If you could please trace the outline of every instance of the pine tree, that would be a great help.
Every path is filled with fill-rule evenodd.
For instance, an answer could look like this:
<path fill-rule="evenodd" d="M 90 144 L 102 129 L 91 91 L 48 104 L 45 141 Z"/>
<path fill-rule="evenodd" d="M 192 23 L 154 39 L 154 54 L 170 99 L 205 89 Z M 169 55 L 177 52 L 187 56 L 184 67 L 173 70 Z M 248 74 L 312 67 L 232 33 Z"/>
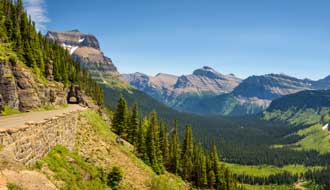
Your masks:
<path fill-rule="evenodd" d="M 220 189 L 223 188 L 223 183 L 224 185 L 223 178 L 221 175 L 221 170 L 219 166 L 219 157 L 217 148 L 215 143 L 213 141 L 212 145 L 210 157 L 210 166 L 215 175 L 216 182 L 216 189 Z"/>
<path fill-rule="evenodd" d="M 170 161 L 169 143 L 169 135 L 168 128 L 164 123 L 160 125 L 162 126 L 161 129 L 162 133 L 161 134 L 161 147 L 163 159 L 163 164 L 164 162 L 165 167 L 169 167 Z"/>
<path fill-rule="evenodd" d="M 126 100 L 124 99 L 122 95 L 120 95 L 120 97 L 118 101 L 116 111 L 114 115 L 113 124 L 113 128 L 115 133 L 120 136 L 125 138 L 126 136 L 127 127 L 128 115 L 128 109 Z"/>
<path fill-rule="evenodd" d="M 187 125 L 185 128 L 185 137 L 183 145 L 182 154 L 182 175 L 183 179 L 189 180 L 192 176 L 193 166 L 193 160 L 192 162 L 193 156 L 193 144 L 192 129 L 190 125 Z"/>
<path fill-rule="evenodd" d="M 213 189 L 214 187 L 215 189 L 216 182 L 216 178 L 215 174 L 213 170 L 210 170 L 208 174 L 208 184 L 209 188 Z"/>
<path fill-rule="evenodd" d="M 130 124 L 128 130 L 128 139 L 131 144 L 135 145 L 136 144 L 137 130 L 138 132 L 139 123 L 139 119 L 138 108 L 137 104 L 134 104 L 133 108 L 132 109 L 130 120 Z"/>
<path fill-rule="evenodd" d="M 171 172 L 176 173 L 174 174 L 179 174 L 181 170 L 181 162 L 180 164 L 181 157 L 181 153 L 179 137 L 177 125 L 177 121 L 175 119 L 174 121 L 174 126 L 171 138 L 171 142 L 170 147 L 171 147 L 170 154 L 171 166 L 170 168 Z"/>
<path fill-rule="evenodd" d="M 149 122 L 147 118 L 144 118 L 143 120 L 139 122 L 139 126 L 137 134 L 137 143 L 136 147 L 138 154 L 138 155 L 143 161 L 148 162 L 148 159 L 146 149 L 146 143 L 145 138 L 146 130 L 148 127 L 149 126 Z"/>
<path fill-rule="evenodd" d="M 162 172 L 161 159 L 159 153 L 159 129 L 158 125 L 157 116 L 156 112 L 153 112 L 150 114 L 149 125 L 147 132 L 146 141 L 147 153 L 150 165 L 154 170 L 158 174 Z"/>
<path fill-rule="evenodd" d="M 194 181 L 196 186 L 199 187 L 205 187 L 208 183 L 207 178 L 207 174 L 206 157 L 204 151 L 201 145 L 199 144 L 195 146 L 194 147 L 194 167 L 193 171 L 194 171 L 193 177 L 193 181 Z"/>

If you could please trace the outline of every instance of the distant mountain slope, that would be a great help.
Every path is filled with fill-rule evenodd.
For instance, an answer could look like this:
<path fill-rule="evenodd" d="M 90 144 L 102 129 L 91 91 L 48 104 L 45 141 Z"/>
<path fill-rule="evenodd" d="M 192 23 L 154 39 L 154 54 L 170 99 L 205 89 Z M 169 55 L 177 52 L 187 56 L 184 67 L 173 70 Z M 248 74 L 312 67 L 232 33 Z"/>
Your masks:
<path fill-rule="evenodd" d="M 267 74 L 269 75 L 253 76 L 249 77 L 241 82 L 231 93 L 227 94 L 204 98 L 197 100 L 192 101 L 188 104 L 182 104 L 185 106 L 180 108 L 183 110 L 190 110 L 195 113 L 207 115 L 209 114 L 216 115 L 237 115 L 254 114 L 260 112 L 268 107 L 272 100 L 273 100 L 284 95 L 294 93 L 302 90 L 309 89 L 311 85 L 309 81 L 305 80 L 301 80 L 296 78 L 281 74 Z"/>
<path fill-rule="evenodd" d="M 308 81 L 299 79 L 282 74 L 266 74 L 268 75 L 254 76 L 249 77 L 242 82 L 233 92 L 233 95 L 248 98 L 253 98 L 251 97 L 257 98 L 263 100 L 272 100 L 276 98 L 280 97 L 284 95 L 290 94 L 311 88 L 311 83 Z"/>
<path fill-rule="evenodd" d="M 292 108 L 303 109 L 309 109 L 307 108 L 318 109 L 324 107 L 330 107 L 330 90 L 307 90 L 309 91 L 304 91 L 293 94 L 287 95 L 273 101 L 270 105 L 267 111 L 271 111 L 278 110 L 285 111 Z"/>
<path fill-rule="evenodd" d="M 323 126 L 330 123 L 330 90 L 308 90 L 293 94 L 287 95 L 273 101 L 267 110 L 263 114 L 264 120 L 281 121 L 289 124 L 292 126 L 297 126 L 300 130 L 291 134 L 290 137 L 295 137 L 296 141 L 292 142 L 289 144 L 284 144 L 278 145 L 282 147 L 287 147 L 296 150 L 314 150 L 319 152 L 323 154 L 326 153 L 330 153 L 330 144 L 329 139 L 330 135 L 329 130 L 324 130 Z"/>
<path fill-rule="evenodd" d="M 330 89 L 330 75 L 326 77 L 323 79 L 319 79 L 321 80 L 315 81 L 313 82 L 313 86 L 311 86 L 315 89 Z"/>

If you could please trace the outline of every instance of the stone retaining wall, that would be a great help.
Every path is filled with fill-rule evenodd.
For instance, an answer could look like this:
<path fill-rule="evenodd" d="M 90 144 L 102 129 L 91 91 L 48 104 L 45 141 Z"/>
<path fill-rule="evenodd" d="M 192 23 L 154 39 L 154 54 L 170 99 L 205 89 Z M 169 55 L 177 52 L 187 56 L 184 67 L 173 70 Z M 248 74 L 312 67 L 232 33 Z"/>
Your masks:
<path fill-rule="evenodd" d="M 0 144 L 3 145 L 4 149 L 11 151 L 14 154 L 15 160 L 26 165 L 33 165 L 36 161 L 40 159 L 54 146 L 59 144 L 63 145 L 72 150 L 74 146 L 77 127 L 78 119 L 80 111 L 74 111 L 76 112 L 67 113 L 59 116 L 36 123 L 32 122 L 28 123 L 24 126 L 11 129 L 0 129 Z"/>

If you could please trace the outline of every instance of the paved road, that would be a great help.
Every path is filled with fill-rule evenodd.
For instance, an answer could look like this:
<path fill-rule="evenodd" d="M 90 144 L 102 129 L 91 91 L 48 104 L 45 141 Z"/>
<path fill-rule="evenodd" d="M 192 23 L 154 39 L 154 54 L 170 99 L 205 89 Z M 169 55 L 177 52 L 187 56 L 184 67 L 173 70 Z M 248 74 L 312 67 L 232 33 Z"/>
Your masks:
<path fill-rule="evenodd" d="M 14 127 L 24 126 L 25 122 L 40 122 L 44 120 L 45 119 L 50 118 L 66 113 L 79 110 L 82 110 L 87 109 L 81 106 L 76 104 L 72 104 L 65 108 L 57 110 L 46 111 L 36 112 L 32 112 L 8 116 L 0 116 L 0 128 L 16 128 Z"/>

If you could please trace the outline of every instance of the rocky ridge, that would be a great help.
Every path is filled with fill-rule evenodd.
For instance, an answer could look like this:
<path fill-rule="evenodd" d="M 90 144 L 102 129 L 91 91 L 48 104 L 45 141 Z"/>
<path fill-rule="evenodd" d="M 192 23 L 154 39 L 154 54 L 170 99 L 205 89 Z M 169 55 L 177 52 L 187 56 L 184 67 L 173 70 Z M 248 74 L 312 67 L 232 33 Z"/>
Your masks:
<path fill-rule="evenodd" d="M 174 103 L 176 99 L 182 96 L 202 96 L 206 94 L 217 95 L 230 92 L 242 81 L 233 75 L 224 75 L 220 73 L 209 67 L 205 67 L 195 70 L 192 74 L 188 75 L 177 76 L 173 75 L 160 73 L 155 76 L 149 76 L 141 73 L 127 74 L 123 75 L 126 81 L 136 88 L 145 92 L 159 100 L 166 103 L 170 105 Z"/>

